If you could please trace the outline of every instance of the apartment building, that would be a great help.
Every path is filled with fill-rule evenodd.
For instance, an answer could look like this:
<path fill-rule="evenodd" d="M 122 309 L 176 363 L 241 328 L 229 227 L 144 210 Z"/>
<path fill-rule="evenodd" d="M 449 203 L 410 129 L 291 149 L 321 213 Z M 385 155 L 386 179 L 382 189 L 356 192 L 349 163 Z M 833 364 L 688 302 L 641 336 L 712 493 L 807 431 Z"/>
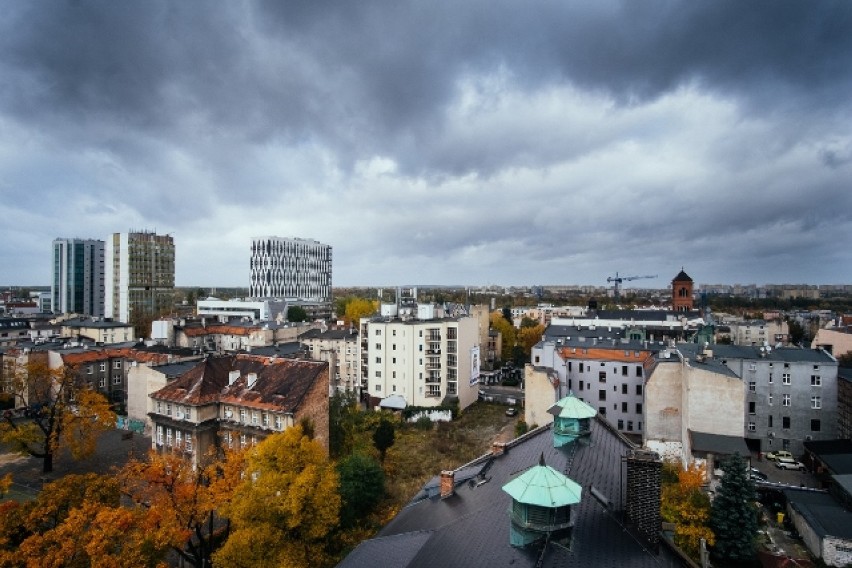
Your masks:
<path fill-rule="evenodd" d="M 50 301 L 51 310 L 56 313 L 74 313 L 82 315 L 100 317 L 104 316 L 105 304 L 105 244 L 103 240 L 58 238 L 53 241 L 52 275 Z"/>
<path fill-rule="evenodd" d="M 446 318 L 439 307 L 420 303 L 416 308 L 399 308 L 393 305 L 382 305 L 382 317 L 361 320 L 359 359 L 361 363 L 360 385 L 363 397 L 372 405 L 378 405 L 384 398 L 394 395 L 402 396 L 408 406 L 437 406 L 456 399 L 462 409 L 477 400 L 480 365 L 479 328 L 478 319 L 472 317 Z"/>
<path fill-rule="evenodd" d="M 755 320 L 735 322 L 727 322 L 730 340 L 734 345 L 747 346 L 767 346 L 787 345 L 789 341 L 789 327 L 786 321 L 780 320 L 775 321 Z"/>
<path fill-rule="evenodd" d="M 106 268 L 105 273 L 106 294 L 105 301 L 105 316 L 118 321 L 129 322 L 135 316 L 155 317 L 172 309 L 174 302 L 175 264 L 175 245 L 171 235 L 158 235 L 152 232 L 143 231 L 139 232 L 115 233 L 107 239 L 105 249 Z"/>
<path fill-rule="evenodd" d="M 328 364 L 324 362 L 284 359 L 274 359 L 252 355 L 231 355 L 222 357 L 209 357 L 149 396 L 149 416 L 153 425 L 152 447 L 156 451 L 181 452 L 198 465 L 215 447 L 249 447 L 273 433 L 283 431 L 305 420 L 313 429 L 315 439 L 328 449 Z"/>
<path fill-rule="evenodd" d="M 838 409 L 838 363 L 831 355 L 822 350 L 783 347 L 778 349 L 748 346 L 714 345 L 711 352 L 697 344 L 679 344 L 678 349 L 688 357 L 700 357 L 702 352 L 725 365 L 741 378 L 745 392 L 744 436 L 752 451 L 787 450 L 798 456 L 804 452 L 804 442 L 814 440 L 828 440 L 837 437 Z"/>
<path fill-rule="evenodd" d="M 328 362 L 330 371 L 330 384 L 329 393 L 340 392 L 356 392 L 358 388 L 358 380 L 360 363 L 358 352 L 359 341 L 357 331 L 350 329 L 322 330 L 310 330 L 298 338 L 302 344 L 307 348 L 309 356 L 314 360 Z"/>

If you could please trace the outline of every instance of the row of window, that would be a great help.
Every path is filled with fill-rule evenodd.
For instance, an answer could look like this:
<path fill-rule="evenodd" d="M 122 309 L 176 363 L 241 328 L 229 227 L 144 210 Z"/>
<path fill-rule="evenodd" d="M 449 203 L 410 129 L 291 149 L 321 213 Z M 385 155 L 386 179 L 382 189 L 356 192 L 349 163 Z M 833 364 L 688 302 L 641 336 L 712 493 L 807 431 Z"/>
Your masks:
<path fill-rule="evenodd" d="M 171 448 L 181 449 L 187 452 L 191 452 L 193 448 L 193 440 L 191 432 L 185 432 L 178 429 L 167 428 L 159 424 L 156 429 L 156 443 L 160 446 Z"/>
<path fill-rule="evenodd" d="M 589 382 L 579 381 L 577 385 L 579 391 L 587 390 L 591 390 L 591 385 Z M 629 385 L 626 383 L 621 383 L 621 394 L 628 395 Z M 635 387 L 635 395 L 642 396 L 643 390 L 643 385 L 637 384 Z M 573 379 L 568 379 L 568 386 L 569 390 L 573 388 Z M 613 385 L 613 391 L 616 392 L 618 390 L 616 385 Z M 600 392 L 604 392 L 602 389 Z"/>
<path fill-rule="evenodd" d="M 591 372 L 593 368 L 591 363 L 579 362 L 578 373 Z M 642 365 L 634 365 L 635 377 L 643 377 L 643 369 Z M 620 365 L 620 376 L 629 376 L 629 365 Z M 605 370 L 601 370 L 599 373 L 599 379 L 601 382 L 605 382 L 607 374 Z M 567 366 L 568 372 L 573 372 L 573 361 L 568 361 Z M 619 365 L 614 365 L 612 370 L 613 374 L 618 375 L 619 373 Z M 605 367 L 606 363 L 602 362 L 598 365 L 601 367 Z"/>
<path fill-rule="evenodd" d="M 239 408 L 238 415 L 231 406 L 224 406 L 224 417 L 228 420 L 237 420 L 242 423 L 260 427 L 269 428 L 274 421 L 274 430 L 283 430 L 284 426 L 284 421 L 282 415 L 272 415 L 271 413 L 252 410 L 251 412 L 245 408 Z"/>
<path fill-rule="evenodd" d="M 811 396 L 811 409 L 821 409 L 821 396 Z M 790 394 L 782 394 L 781 402 L 783 407 L 790 407 L 792 399 Z M 749 414 L 756 414 L 756 401 L 749 401 Z M 768 405 L 772 407 L 774 400 L 774 396 L 770 393 L 768 396 Z"/>
<path fill-rule="evenodd" d="M 810 431 L 817 432 L 821 431 L 821 419 L 810 419 Z M 782 416 L 781 429 L 788 429 L 792 428 L 792 421 L 790 416 Z M 755 432 L 757 426 L 755 421 L 748 421 L 748 430 L 751 432 Z M 774 417 L 769 414 L 767 421 L 767 428 L 774 428 Z"/>
<path fill-rule="evenodd" d="M 115 360 L 113 366 L 114 369 L 122 369 L 122 360 Z M 106 362 L 100 362 L 99 367 L 100 372 L 106 372 Z M 87 374 L 91 375 L 94 371 L 94 366 L 90 364 L 87 368 Z"/>
<path fill-rule="evenodd" d="M 167 416 L 174 416 L 178 419 L 183 419 L 190 420 L 192 417 L 192 406 L 174 405 L 174 410 L 172 403 L 157 401 L 156 404 L 156 412 L 159 414 L 163 414 Z"/>

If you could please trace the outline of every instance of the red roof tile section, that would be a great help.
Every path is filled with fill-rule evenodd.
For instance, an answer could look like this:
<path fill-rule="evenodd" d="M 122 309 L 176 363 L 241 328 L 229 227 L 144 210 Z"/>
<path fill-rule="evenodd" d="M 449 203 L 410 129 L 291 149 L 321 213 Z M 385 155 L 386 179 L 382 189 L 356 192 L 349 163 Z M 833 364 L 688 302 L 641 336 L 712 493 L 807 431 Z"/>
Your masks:
<path fill-rule="evenodd" d="M 102 349 L 90 349 L 81 352 L 67 353 L 61 353 L 64 364 L 72 367 L 82 364 L 100 361 L 113 358 L 122 358 L 144 363 L 165 364 L 170 361 L 170 356 L 167 354 L 142 351 L 131 348 L 106 348 Z"/>
<path fill-rule="evenodd" d="M 230 335 L 247 336 L 256 331 L 260 330 L 260 327 L 253 327 L 226 325 L 211 325 L 204 327 L 187 327 L 182 330 L 187 337 L 194 337 L 206 335 L 217 334 Z"/>

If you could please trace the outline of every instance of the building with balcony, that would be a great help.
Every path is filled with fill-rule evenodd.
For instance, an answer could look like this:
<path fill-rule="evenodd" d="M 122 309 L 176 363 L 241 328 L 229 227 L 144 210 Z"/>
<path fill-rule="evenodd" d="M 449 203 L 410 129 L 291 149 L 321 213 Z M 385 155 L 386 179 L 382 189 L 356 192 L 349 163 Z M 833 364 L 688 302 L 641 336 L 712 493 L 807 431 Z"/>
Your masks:
<path fill-rule="evenodd" d="M 436 406 L 457 400 L 462 410 L 477 399 L 480 367 L 479 320 L 473 317 L 445 318 L 441 309 L 432 305 L 422 304 L 410 309 L 389 305 L 382 305 L 383 316 L 362 319 L 359 355 L 361 375 L 359 380 L 363 398 L 372 406 L 378 405 L 383 399 L 393 395 L 403 396 L 407 405 L 420 406 Z"/>

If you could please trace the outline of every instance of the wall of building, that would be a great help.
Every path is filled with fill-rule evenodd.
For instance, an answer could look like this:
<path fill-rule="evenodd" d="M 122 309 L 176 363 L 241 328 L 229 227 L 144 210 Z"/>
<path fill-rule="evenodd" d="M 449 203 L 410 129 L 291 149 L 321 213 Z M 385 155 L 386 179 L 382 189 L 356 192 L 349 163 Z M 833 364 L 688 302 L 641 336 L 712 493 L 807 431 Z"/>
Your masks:
<path fill-rule="evenodd" d="M 828 329 L 819 329 L 811 344 L 812 348 L 823 348 L 834 356 L 835 358 L 848 353 L 852 351 L 852 333 L 847 333 L 843 331 Z"/>
<path fill-rule="evenodd" d="M 326 364 L 322 377 L 316 381 L 298 408 L 294 418 L 297 423 L 304 418 L 308 419 L 313 423 L 314 429 L 314 439 L 318 442 L 328 451 L 329 447 L 329 399 L 328 395 L 329 373 L 329 369 Z"/>
<path fill-rule="evenodd" d="M 643 436 L 645 446 L 658 452 L 666 459 L 683 459 L 683 434 L 685 423 L 683 408 L 683 374 L 679 360 L 658 363 L 645 383 L 645 430 Z"/>
<path fill-rule="evenodd" d="M 558 387 L 551 382 L 552 371 L 543 367 L 535 367 L 529 364 L 525 366 L 524 377 L 524 419 L 527 424 L 541 426 L 553 422 L 553 416 L 546 411 L 558 400 Z"/>
<path fill-rule="evenodd" d="M 167 379 L 164 374 L 146 364 L 131 365 L 127 378 L 128 383 L 127 394 L 127 412 L 128 418 L 143 421 L 145 425 L 145 432 L 150 435 L 153 423 L 148 415 L 153 409 L 149 394 L 157 391 L 166 385 Z"/>
<path fill-rule="evenodd" d="M 745 410 L 745 399 L 741 380 L 736 377 L 731 377 L 691 366 L 687 363 L 684 370 L 687 378 L 688 410 L 688 428 L 694 431 L 740 437 L 744 435 L 741 419 Z"/>

